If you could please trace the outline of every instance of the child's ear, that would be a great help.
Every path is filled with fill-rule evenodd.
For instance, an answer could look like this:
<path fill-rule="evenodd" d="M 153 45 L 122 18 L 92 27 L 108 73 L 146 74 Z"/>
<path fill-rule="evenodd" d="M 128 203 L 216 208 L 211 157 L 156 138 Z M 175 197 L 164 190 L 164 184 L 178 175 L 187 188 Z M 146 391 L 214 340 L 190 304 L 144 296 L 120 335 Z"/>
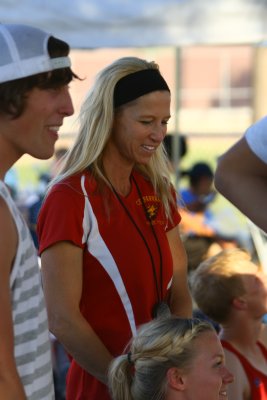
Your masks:
<path fill-rule="evenodd" d="M 184 373 L 181 372 L 181 370 L 175 367 L 173 367 L 168 370 L 166 375 L 168 384 L 171 389 L 178 391 L 183 391 L 185 388 L 185 377 Z"/>
<path fill-rule="evenodd" d="M 245 299 L 241 297 L 237 297 L 233 299 L 232 302 L 233 307 L 239 310 L 245 310 L 247 307 L 247 303 Z"/>

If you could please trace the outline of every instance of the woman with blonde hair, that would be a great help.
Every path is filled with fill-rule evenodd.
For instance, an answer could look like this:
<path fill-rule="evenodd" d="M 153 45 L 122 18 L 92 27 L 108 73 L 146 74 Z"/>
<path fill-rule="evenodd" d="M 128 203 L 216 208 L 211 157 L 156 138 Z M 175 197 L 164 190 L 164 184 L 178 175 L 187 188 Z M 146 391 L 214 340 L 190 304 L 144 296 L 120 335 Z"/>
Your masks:
<path fill-rule="evenodd" d="M 43 280 L 51 331 L 63 344 L 72 358 L 67 383 L 67 399 L 73 400 L 84 399 L 110 400 L 107 385 L 107 369 L 113 357 L 121 353 L 130 339 L 136 332 L 136 327 L 161 314 L 173 313 L 182 317 L 190 317 L 192 310 L 191 297 L 188 290 L 186 257 L 178 229 L 180 218 L 176 205 L 175 191 L 170 182 L 166 158 L 162 142 L 166 134 L 168 121 L 170 117 L 170 90 L 156 63 L 133 57 L 127 57 L 115 61 L 99 73 L 81 109 L 81 125 L 76 141 L 66 155 L 61 172 L 53 181 L 40 213 L 38 225 Z"/>
<path fill-rule="evenodd" d="M 172 318 L 154 320 L 142 326 L 130 343 L 128 353 L 118 357 L 112 362 L 109 372 L 109 386 L 114 400 L 202 400 L 212 400 L 227 399 L 226 386 L 233 381 L 233 377 L 225 367 L 222 347 L 215 331 L 209 323 L 195 319 L 182 319 Z"/>

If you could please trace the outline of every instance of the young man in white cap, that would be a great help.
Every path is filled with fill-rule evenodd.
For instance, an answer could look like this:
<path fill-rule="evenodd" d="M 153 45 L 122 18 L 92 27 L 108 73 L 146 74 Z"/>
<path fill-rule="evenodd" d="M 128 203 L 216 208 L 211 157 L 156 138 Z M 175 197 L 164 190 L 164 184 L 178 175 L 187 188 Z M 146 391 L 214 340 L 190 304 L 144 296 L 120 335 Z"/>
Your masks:
<path fill-rule="evenodd" d="M 49 338 L 48 334 L 47 317 L 42 290 L 36 252 L 27 227 L 15 205 L 4 182 L 5 174 L 20 157 L 27 154 L 39 159 L 48 159 L 53 155 L 55 143 L 58 138 L 58 131 L 65 117 L 74 114 L 68 87 L 69 82 L 77 76 L 70 70 L 69 46 L 64 42 L 39 29 L 23 25 L 0 25 L 0 194 L 0 313 L 1 317 L 0 330 L 0 399 L 10 400 L 41 399 L 52 400 L 54 395 Z"/>

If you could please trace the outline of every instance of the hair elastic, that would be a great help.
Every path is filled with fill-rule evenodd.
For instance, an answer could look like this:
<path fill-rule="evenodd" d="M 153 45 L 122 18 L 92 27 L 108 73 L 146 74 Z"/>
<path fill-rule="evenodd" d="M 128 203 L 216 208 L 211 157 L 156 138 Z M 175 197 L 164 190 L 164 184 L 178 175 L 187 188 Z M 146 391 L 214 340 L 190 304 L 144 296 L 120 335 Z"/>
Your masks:
<path fill-rule="evenodd" d="M 130 365 L 134 365 L 134 363 L 132 359 L 132 354 L 133 353 L 129 352 L 127 354 L 127 360 Z"/>
<path fill-rule="evenodd" d="M 158 69 L 145 69 L 130 74 L 125 76 L 118 81 L 114 89 L 114 109 L 137 98 L 154 91 L 162 90 L 166 90 L 170 92 L 170 90 L 166 82 L 160 73 Z"/>

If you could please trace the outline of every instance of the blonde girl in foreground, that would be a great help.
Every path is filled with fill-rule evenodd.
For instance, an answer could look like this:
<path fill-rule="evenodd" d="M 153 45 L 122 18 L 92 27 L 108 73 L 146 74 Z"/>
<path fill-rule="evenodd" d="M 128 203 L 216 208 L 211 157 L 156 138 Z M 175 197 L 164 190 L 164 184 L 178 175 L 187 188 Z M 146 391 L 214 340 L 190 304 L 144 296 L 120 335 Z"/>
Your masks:
<path fill-rule="evenodd" d="M 222 346 L 214 329 L 209 323 L 195 319 L 182 319 L 175 317 L 154 320 L 142 326 L 130 344 L 128 353 L 118 357 L 112 362 L 109 372 L 109 386 L 113 400 L 218 400 L 227 399 L 227 385 L 233 381 L 233 375 L 226 369 Z"/>

